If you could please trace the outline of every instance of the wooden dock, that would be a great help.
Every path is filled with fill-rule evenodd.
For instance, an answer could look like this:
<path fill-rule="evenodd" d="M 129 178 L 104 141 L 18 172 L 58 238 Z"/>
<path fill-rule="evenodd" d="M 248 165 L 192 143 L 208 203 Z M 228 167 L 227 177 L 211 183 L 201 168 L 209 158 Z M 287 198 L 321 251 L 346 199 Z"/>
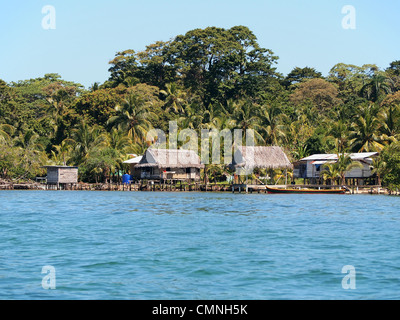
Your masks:
<path fill-rule="evenodd" d="M 231 187 L 232 193 L 238 192 L 239 193 L 245 192 L 246 193 L 251 193 L 255 192 L 260 193 L 264 192 L 265 193 L 267 192 L 266 187 L 266 185 L 252 184 L 233 184 Z"/>

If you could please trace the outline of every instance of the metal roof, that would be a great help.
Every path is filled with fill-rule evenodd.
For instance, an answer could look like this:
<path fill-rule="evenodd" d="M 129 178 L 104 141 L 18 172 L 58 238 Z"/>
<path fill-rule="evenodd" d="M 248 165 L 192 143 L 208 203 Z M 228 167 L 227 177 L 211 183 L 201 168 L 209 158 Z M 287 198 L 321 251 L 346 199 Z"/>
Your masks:
<path fill-rule="evenodd" d="M 315 154 L 301 159 L 301 161 L 306 161 L 325 160 L 337 160 L 338 156 L 337 154 Z M 360 160 L 374 156 L 378 154 L 378 152 L 363 152 L 361 153 L 353 153 L 349 154 L 351 159 L 354 160 Z"/>
<path fill-rule="evenodd" d="M 335 154 L 316 154 L 300 159 L 303 160 L 307 161 L 322 160 L 335 160 L 337 159 L 337 155 Z"/>
<path fill-rule="evenodd" d="M 350 155 L 351 159 L 355 160 L 359 160 L 371 157 L 379 154 L 377 153 L 379 152 L 366 152 L 362 153 L 354 153 Z"/>
<path fill-rule="evenodd" d="M 313 161 L 312 164 L 317 165 L 328 163 L 332 163 L 336 161 L 321 160 L 315 160 L 317 161 Z"/>
<path fill-rule="evenodd" d="M 123 163 L 131 164 L 138 163 L 140 162 L 143 156 L 139 156 L 132 158 L 125 161 Z"/>

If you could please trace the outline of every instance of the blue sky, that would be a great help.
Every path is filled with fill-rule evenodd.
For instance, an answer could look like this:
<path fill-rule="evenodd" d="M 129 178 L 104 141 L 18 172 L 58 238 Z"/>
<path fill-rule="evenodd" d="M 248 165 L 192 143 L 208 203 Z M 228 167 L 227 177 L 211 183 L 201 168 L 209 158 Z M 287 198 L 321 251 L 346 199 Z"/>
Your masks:
<path fill-rule="evenodd" d="M 145 46 L 159 40 L 166 41 L 191 29 L 212 26 L 227 28 L 237 25 L 247 25 L 255 34 L 261 47 L 270 49 L 279 57 L 277 70 L 285 75 L 295 67 L 313 67 L 325 75 L 338 62 L 360 65 L 372 63 L 385 70 L 391 61 L 400 60 L 400 0 L 387 0 L 383 3 L 369 0 L 286 0 L 281 1 L 261 0 L 198 0 L 155 0 L 151 1 L 123 0 L 106 1 L 102 0 L 45 0 L 16 0 L 12 1 L 0 0 L 0 79 L 8 82 L 40 77 L 47 73 L 59 73 L 63 79 L 80 83 L 86 87 L 95 82 L 104 82 L 108 77 L 108 62 L 114 57 L 115 53 L 126 49 L 143 50 Z M 56 11 L 56 30 L 46 30 L 42 28 L 42 8 L 46 5 L 52 5 Z M 352 5 L 356 11 L 356 29 L 342 29 L 342 20 L 345 16 L 341 11 L 344 5 Z"/>

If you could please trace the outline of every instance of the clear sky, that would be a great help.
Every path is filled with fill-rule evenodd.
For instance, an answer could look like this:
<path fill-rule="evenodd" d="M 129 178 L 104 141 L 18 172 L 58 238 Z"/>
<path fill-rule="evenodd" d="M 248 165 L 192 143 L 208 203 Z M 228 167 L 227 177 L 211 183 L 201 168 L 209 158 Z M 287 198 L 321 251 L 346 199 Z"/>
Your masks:
<path fill-rule="evenodd" d="M 270 49 L 279 57 L 277 70 L 285 75 L 295 67 L 312 67 L 326 75 L 335 64 L 340 62 L 361 65 L 372 62 L 384 70 L 393 60 L 400 60 L 400 0 L 373 1 L 369 0 L 245 0 L 155 0 L 151 1 L 127 0 L 48 0 L 44 1 L 36 0 L 0 0 L 0 79 L 8 82 L 40 77 L 47 73 L 59 73 L 63 79 L 80 83 L 86 87 L 96 82 L 104 82 L 108 77 L 108 63 L 118 51 L 129 49 L 140 51 L 147 45 L 159 40 L 166 41 L 179 34 L 183 34 L 192 29 L 213 26 L 228 28 L 237 25 L 244 25 L 254 32 L 261 47 Z M 42 20 L 47 16 L 41 12 L 45 4 L 55 7 L 56 29 L 43 29 Z M 344 5 L 352 5 L 355 10 L 356 24 L 354 29 L 343 29 L 342 20 L 347 16 L 341 12 Z"/>

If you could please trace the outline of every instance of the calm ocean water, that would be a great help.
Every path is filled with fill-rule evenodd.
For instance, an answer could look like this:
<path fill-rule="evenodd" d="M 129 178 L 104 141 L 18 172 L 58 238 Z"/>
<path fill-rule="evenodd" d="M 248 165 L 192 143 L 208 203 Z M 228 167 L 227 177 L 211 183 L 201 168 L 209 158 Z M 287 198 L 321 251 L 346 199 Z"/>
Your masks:
<path fill-rule="evenodd" d="M 0 191 L 0 299 L 255 299 L 400 299 L 400 198 L 392 196 L 354 195 L 283 195 L 212 193 L 42 191 Z M 343 289 L 342 280 L 350 273 L 342 273 L 342 268 L 347 265 L 353 266 L 354 276 L 347 283 L 355 284 L 355 289 Z M 42 273 L 43 266 L 52 266 L 55 274 L 55 289 L 45 289 L 48 277 L 54 273 Z"/>

